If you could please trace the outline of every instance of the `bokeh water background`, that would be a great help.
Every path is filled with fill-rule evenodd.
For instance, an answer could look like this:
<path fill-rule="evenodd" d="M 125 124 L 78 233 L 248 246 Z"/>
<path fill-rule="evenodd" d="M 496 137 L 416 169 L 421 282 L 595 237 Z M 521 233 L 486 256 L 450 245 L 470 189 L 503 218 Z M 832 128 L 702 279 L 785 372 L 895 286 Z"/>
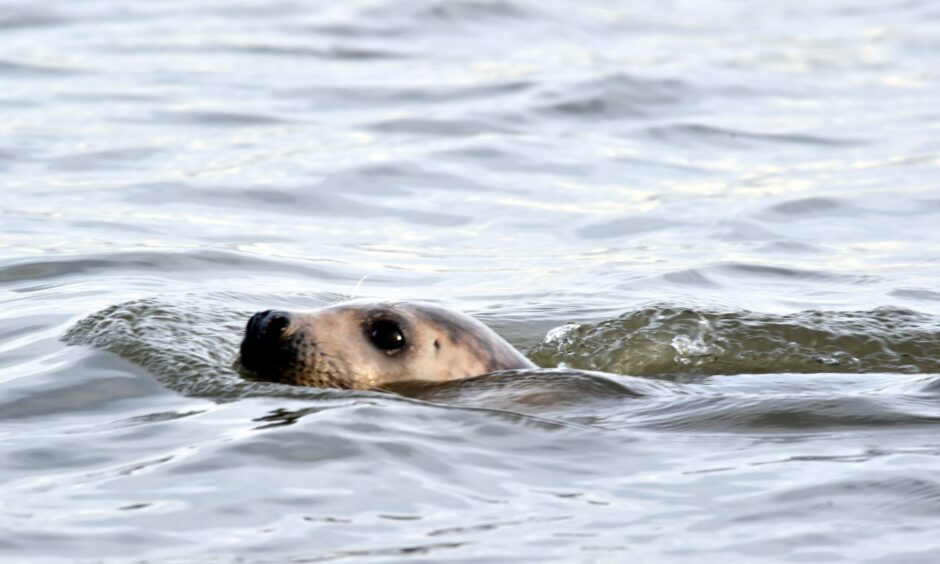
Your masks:
<path fill-rule="evenodd" d="M 0 559 L 12 562 L 395 562 L 652 562 L 936 562 L 940 557 L 940 148 L 940 5 L 929 0 L 736 2 L 393 0 L 337 1 L 0 2 Z M 388 394 L 314 390 L 245 383 L 230 368 L 246 316 L 262 307 L 308 308 L 353 296 L 430 300 L 477 315 L 548 369 Z"/>

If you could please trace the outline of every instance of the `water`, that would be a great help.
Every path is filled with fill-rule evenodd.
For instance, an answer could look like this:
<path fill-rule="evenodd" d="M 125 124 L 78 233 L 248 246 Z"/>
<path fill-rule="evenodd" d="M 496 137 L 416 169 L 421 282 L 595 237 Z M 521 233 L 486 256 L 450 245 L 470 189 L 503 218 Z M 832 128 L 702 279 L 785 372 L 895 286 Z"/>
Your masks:
<path fill-rule="evenodd" d="M 928 1 L 739 3 L 728 0 L 691 2 L 361 1 L 340 3 L 175 1 L 130 3 L 93 1 L 5 2 L 0 14 L 0 558 L 21 562 L 548 561 L 763 561 L 934 562 L 938 556 L 940 424 L 940 168 L 940 9 Z M 231 366 L 246 316 L 264 307 L 307 309 L 353 296 L 428 300 L 473 313 L 548 370 L 502 374 L 439 386 L 404 385 L 395 394 L 294 388 L 241 380 Z"/>

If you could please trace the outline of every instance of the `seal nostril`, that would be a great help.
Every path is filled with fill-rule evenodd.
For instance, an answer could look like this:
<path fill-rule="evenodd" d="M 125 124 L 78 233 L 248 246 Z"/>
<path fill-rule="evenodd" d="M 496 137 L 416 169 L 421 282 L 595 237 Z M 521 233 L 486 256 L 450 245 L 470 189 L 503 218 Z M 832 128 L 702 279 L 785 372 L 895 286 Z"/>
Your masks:
<path fill-rule="evenodd" d="M 264 337 L 272 339 L 281 337 L 287 328 L 290 322 L 288 315 L 281 312 L 271 312 L 264 330 Z"/>
<path fill-rule="evenodd" d="M 288 312 L 275 310 L 266 310 L 253 315 L 247 323 L 245 336 L 240 347 L 240 360 L 241 366 L 248 370 L 256 372 L 267 372 L 279 370 L 291 364 L 296 353 L 292 345 L 286 342 L 284 335 L 291 323 L 291 317 Z"/>
<path fill-rule="evenodd" d="M 273 310 L 268 310 L 256 313 L 250 317 L 246 327 L 246 335 L 251 336 L 259 336 L 265 319 Z"/>
<path fill-rule="evenodd" d="M 290 315 L 286 312 L 274 310 L 267 310 L 254 314 L 249 320 L 246 327 L 246 338 L 262 341 L 272 341 L 280 339 L 290 324 Z"/>

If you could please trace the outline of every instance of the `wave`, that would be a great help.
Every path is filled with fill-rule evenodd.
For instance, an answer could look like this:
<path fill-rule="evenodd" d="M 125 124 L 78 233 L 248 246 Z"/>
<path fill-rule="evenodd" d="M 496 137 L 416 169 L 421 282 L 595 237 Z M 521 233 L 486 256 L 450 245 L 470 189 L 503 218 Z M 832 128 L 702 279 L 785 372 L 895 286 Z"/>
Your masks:
<path fill-rule="evenodd" d="M 940 319 L 910 310 L 890 307 L 854 312 L 806 311 L 787 315 L 778 315 L 744 311 L 727 312 L 689 309 L 661 304 L 626 313 L 617 318 L 590 323 L 565 325 L 549 333 L 545 340 L 531 349 L 528 354 L 538 365 L 566 367 L 639 376 L 678 374 L 801 373 L 825 372 L 846 373 L 894 372 L 909 373 L 940 373 Z"/>

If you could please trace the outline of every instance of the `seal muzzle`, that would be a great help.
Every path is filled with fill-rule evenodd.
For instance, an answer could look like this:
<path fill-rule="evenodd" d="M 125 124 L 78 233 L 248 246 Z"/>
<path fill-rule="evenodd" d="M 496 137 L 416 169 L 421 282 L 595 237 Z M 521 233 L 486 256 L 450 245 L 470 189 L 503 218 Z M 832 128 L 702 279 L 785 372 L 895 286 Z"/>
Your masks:
<path fill-rule="evenodd" d="M 290 366 L 293 362 L 295 354 L 285 340 L 284 336 L 291 323 L 290 313 L 277 310 L 267 310 L 254 314 L 248 321 L 240 350 L 241 357 L 240 362 L 246 369 L 260 373 L 282 370 Z"/>

